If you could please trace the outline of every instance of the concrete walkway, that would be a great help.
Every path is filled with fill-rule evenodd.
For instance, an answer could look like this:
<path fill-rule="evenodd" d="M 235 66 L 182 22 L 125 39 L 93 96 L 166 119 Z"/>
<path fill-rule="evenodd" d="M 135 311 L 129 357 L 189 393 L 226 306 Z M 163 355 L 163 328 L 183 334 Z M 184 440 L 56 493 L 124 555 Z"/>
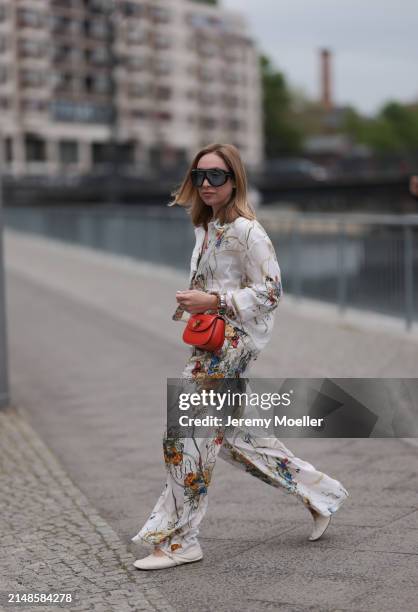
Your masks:
<path fill-rule="evenodd" d="M 182 324 L 169 321 L 175 306 L 174 291 L 187 285 L 183 274 L 7 230 L 5 234 L 11 387 L 14 406 L 18 407 L 18 418 L 45 442 L 60 467 L 128 554 L 143 556 L 148 550 L 129 542 L 147 518 L 165 481 L 160 441 L 164 420 L 166 378 L 178 376 L 188 353 L 180 339 Z M 210 493 L 209 509 L 201 528 L 201 541 L 205 556 L 203 562 L 162 572 L 129 574 L 152 610 L 170 606 L 178 612 L 281 610 L 349 610 L 356 611 L 415 610 L 418 590 L 418 558 L 417 449 L 396 439 L 350 440 L 297 440 L 288 444 L 295 453 L 341 481 L 351 494 L 320 542 L 308 543 L 311 518 L 295 499 L 219 461 Z M 305 302 L 296 306 L 289 297 L 283 300 L 272 340 L 254 366 L 252 377 L 418 377 L 418 333 L 406 335 L 401 324 L 384 318 L 348 315 L 342 322 L 333 309 Z M 43 546 L 43 560 L 54 587 L 54 565 L 58 553 Z M 82 561 L 93 573 L 98 544 L 93 540 Z M 113 571 L 130 572 L 116 556 L 109 561 Z M 82 570 L 72 588 L 83 590 Z M 17 534 L 7 545 L 22 545 Z M 29 591 L 34 585 L 26 575 L 24 586 Z M 152 603 L 143 586 L 154 589 Z M 108 602 L 108 610 L 123 609 Z M 5 582 L 2 591 L 16 586 Z M 113 572 L 105 563 L 104 574 Z"/>

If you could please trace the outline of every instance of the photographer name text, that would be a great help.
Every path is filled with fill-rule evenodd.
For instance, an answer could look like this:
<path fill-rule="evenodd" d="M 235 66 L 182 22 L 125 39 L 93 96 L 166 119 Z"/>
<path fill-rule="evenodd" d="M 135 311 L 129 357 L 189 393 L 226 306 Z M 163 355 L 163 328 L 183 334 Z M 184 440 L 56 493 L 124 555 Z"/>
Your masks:
<path fill-rule="evenodd" d="M 234 418 L 229 415 L 224 423 L 223 417 L 215 416 L 206 416 L 202 418 L 190 417 L 183 415 L 179 419 L 179 425 L 183 427 L 210 427 L 229 426 L 238 427 L 242 426 L 247 427 L 260 427 L 269 428 L 273 422 L 273 418 Z M 274 426 L 293 427 L 323 427 L 325 418 L 313 418 L 308 415 L 304 415 L 298 418 L 291 418 L 285 415 L 283 416 L 274 416 Z"/>

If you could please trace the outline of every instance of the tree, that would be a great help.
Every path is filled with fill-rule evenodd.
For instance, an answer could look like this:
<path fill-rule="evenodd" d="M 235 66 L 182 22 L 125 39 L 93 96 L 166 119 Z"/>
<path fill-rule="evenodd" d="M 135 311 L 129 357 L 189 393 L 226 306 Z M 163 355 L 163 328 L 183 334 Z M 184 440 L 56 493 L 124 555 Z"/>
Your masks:
<path fill-rule="evenodd" d="M 379 117 L 388 123 L 396 133 L 398 138 L 405 150 L 411 150 L 418 149 L 418 113 L 416 109 L 412 110 L 396 102 L 389 102 L 383 107 Z"/>
<path fill-rule="evenodd" d="M 263 100 L 263 126 L 266 158 L 271 158 L 286 154 L 292 154 L 299 153 L 302 148 L 303 136 L 302 132 L 296 123 L 292 114 L 292 98 L 287 85 L 286 80 L 283 74 L 275 70 L 270 61 L 265 55 L 261 55 L 260 59 L 260 63 L 262 78 Z"/>
<path fill-rule="evenodd" d="M 360 115 L 352 108 L 347 114 L 344 131 L 350 134 L 356 141 L 369 145 L 376 153 L 403 153 L 412 152 L 418 149 L 418 109 L 410 108 L 393 101 L 386 104 L 376 116 L 371 118 L 365 118 Z"/>

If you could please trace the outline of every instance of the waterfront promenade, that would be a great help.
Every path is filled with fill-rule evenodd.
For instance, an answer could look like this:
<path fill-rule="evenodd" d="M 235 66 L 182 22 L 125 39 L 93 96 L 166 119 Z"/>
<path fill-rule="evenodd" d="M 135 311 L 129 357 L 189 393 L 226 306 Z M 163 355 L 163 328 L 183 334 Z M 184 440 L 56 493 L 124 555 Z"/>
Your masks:
<path fill-rule="evenodd" d="M 186 274 L 33 236 L 5 230 L 6 287 L 12 408 L 0 416 L 2 495 L 0 590 L 77 591 L 81 602 L 73 610 L 162 610 L 207 612 L 302 611 L 415 611 L 418 583 L 416 568 L 418 559 L 417 446 L 395 439 L 351 440 L 291 440 L 287 444 L 298 455 L 342 481 L 351 494 L 320 542 L 308 543 L 312 519 L 296 500 L 219 460 L 210 490 L 209 509 L 201 528 L 203 562 L 159 572 L 138 572 L 130 564 L 148 549 L 130 542 L 149 514 L 164 484 L 161 438 L 165 415 L 166 378 L 179 376 L 188 351 L 181 341 L 182 324 L 170 321 L 175 308 L 175 290 L 187 287 Z M 272 340 L 253 367 L 252 377 L 418 377 L 418 332 L 405 333 L 403 322 L 366 314 L 349 315 L 343 321 L 333 308 L 305 301 L 297 304 L 286 294 L 280 305 Z"/>

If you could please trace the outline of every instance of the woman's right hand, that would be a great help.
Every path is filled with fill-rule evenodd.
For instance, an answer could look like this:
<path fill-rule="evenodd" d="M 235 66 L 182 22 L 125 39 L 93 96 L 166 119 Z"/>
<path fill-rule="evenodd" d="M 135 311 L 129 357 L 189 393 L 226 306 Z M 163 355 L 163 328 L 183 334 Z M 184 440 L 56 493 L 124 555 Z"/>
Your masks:
<path fill-rule="evenodd" d="M 410 179 L 410 186 L 409 184 L 410 191 L 413 196 L 418 197 L 418 176 L 412 176 Z"/>
<path fill-rule="evenodd" d="M 176 296 L 177 301 L 182 308 L 191 314 L 198 314 L 206 311 L 207 310 L 216 309 L 218 300 L 216 296 L 203 291 L 195 290 L 189 290 L 185 291 L 177 291 Z"/>

